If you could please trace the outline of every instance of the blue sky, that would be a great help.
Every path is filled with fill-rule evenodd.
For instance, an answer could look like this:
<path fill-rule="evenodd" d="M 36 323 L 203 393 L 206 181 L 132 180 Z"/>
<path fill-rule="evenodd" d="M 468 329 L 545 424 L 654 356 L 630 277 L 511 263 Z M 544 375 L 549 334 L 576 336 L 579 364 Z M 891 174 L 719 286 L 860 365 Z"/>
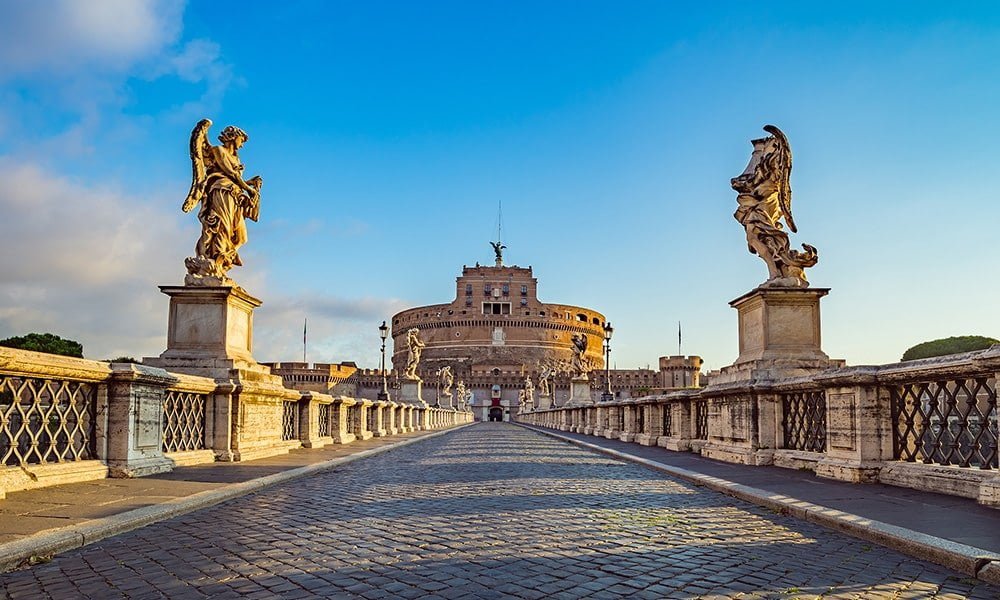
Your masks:
<path fill-rule="evenodd" d="M 155 286 L 179 283 L 199 229 L 195 218 L 178 210 L 189 185 L 188 135 L 199 117 L 241 126 L 251 137 L 241 153 L 249 174 L 263 175 L 262 213 L 233 277 L 266 302 L 256 315 L 256 352 L 259 361 L 300 358 L 302 317 L 310 317 L 310 359 L 377 364 L 377 324 L 402 307 L 450 301 L 461 265 L 490 261 L 498 203 L 502 201 L 508 262 L 534 267 L 542 300 L 583 305 L 602 311 L 616 324 L 613 359 L 619 367 L 644 366 L 676 351 L 676 321 L 684 322 L 684 352 L 702 355 L 711 369 L 736 359 L 736 315 L 727 303 L 766 279 L 764 263 L 747 252 L 728 179 L 741 172 L 764 123 L 778 124 L 789 136 L 794 154 L 793 205 L 799 232 L 792 241 L 817 246 L 821 262 L 808 273 L 813 286 L 833 288 L 823 303 L 824 349 L 852 364 L 893 362 L 910 345 L 936 337 L 971 334 L 1000 336 L 995 310 L 997 187 L 991 176 L 1000 162 L 1000 13 L 992 3 L 793 3 L 425 2 L 11 2 L 0 2 L 0 146 L 0 246 L 8 258 L 0 269 L 0 337 L 44 329 L 80 340 L 88 356 L 157 355 L 164 347 L 166 300 Z"/>

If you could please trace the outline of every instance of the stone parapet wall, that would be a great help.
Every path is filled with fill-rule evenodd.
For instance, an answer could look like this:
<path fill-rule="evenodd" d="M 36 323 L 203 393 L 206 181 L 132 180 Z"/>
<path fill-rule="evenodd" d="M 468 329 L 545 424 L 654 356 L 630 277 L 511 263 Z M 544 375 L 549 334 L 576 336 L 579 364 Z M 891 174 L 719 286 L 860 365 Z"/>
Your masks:
<path fill-rule="evenodd" d="M 444 428 L 473 421 L 471 413 L 288 389 L 276 377 L 241 372 L 239 379 L 214 378 L 174 372 L 140 363 L 109 363 L 0 347 L 0 498 L 13 491 L 109 477 L 132 477 L 164 472 L 179 466 L 216 461 L 240 461 L 283 453 L 298 447 L 314 447 L 412 431 L 417 424 L 423 428 Z"/>
<path fill-rule="evenodd" d="M 973 498 L 986 505 L 1000 507 L 1000 471 L 998 441 L 997 373 L 1000 369 L 1000 346 L 987 350 L 888 365 L 828 368 L 805 376 L 737 381 L 628 400 L 523 413 L 516 418 L 523 423 L 697 453 L 715 459 L 749 465 L 767 465 L 812 470 L 819 476 L 859 483 L 878 482 Z"/>

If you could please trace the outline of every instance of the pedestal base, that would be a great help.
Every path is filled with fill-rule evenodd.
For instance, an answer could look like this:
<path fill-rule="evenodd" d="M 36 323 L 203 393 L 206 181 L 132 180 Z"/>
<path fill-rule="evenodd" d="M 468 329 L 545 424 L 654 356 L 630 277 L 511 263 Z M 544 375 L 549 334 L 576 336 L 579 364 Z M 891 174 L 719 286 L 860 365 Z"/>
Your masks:
<path fill-rule="evenodd" d="M 552 408 L 552 399 L 551 395 L 545 394 L 541 394 L 538 396 L 538 400 L 537 407 L 533 410 L 548 410 Z"/>
<path fill-rule="evenodd" d="M 566 406 L 588 406 L 594 404 L 593 399 L 591 395 L 591 391 L 589 378 L 584 377 L 575 377 L 571 379 L 570 396 Z"/>
<path fill-rule="evenodd" d="M 771 288 L 759 287 L 729 303 L 738 311 L 739 325 L 739 356 L 732 366 L 723 368 L 718 376 L 712 379 L 711 385 L 751 380 L 763 380 L 802 376 L 816 371 L 843 366 L 844 361 L 832 360 L 821 349 L 820 299 L 829 293 L 829 288 Z"/>
<path fill-rule="evenodd" d="M 144 364 L 160 367 L 175 372 L 221 379 L 229 378 L 233 369 L 269 375 L 270 370 L 256 362 L 252 355 L 253 310 L 263 303 L 239 287 L 160 286 L 160 291 L 170 297 L 166 350 L 158 357 L 143 359 Z"/>
<path fill-rule="evenodd" d="M 422 380 L 406 380 L 402 381 L 398 397 L 398 401 L 409 404 L 417 405 L 426 407 L 427 403 L 422 399 Z"/>

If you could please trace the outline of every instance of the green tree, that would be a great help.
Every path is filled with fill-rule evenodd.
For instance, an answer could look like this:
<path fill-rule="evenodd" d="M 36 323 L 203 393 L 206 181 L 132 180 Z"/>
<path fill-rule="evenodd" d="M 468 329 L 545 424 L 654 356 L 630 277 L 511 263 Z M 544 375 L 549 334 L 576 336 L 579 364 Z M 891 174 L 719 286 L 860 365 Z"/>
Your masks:
<path fill-rule="evenodd" d="M 75 341 L 65 339 L 50 333 L 30 333 L 24 336 L 11 337 L 0 341 L 0 346 L 39 352 L 83 358 L 83 345 Z"/>
<path fill-rule="evenodd" d="M 901 360 L 906 361 L 947 355 L 985 349 L 1000 342 L 996 339 L 982 336 L 955 336 L 921 343 L 909 348 L 903 355 Z"/>

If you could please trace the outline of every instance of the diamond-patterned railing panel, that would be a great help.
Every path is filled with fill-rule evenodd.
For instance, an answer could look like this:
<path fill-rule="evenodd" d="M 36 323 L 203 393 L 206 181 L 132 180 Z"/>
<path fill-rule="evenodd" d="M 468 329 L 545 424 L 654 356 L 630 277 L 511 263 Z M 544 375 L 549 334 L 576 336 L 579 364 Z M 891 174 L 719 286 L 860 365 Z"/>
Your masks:
<path fill-rule="evenodd" d="M 782 418 L 782 425 L 784 436 L 784 448 L 787 449 L 816 452 L 825 452 L 827 443 L 826 412 L 826 404 L 825 393 L 821 390 L 803 392 L 785 393 L 781 395 L 783 411 Z"/>
<path fill-rule="evenodd" d="M 672 404 L 666 404 L 662 406 L 662 416 L 663 436 L 672 436 Z"/>
<path fill-rule="evenodd" d="M 295 440 L 299 438 L 299 402 L 283 402 L 282 440 Z"/>
<path fill-rule="evenodd" d="M 170 390 L 165 395 L 163 406 L 163 452 L 173 452 L 205 449 L 205 427 L 207 394 L 202 394 Z"/>
<path fill-rule="evenodd" d="M 320 437 L 325 437 L 330 436 L 330 404 L 320 404 L 318 408 L 318 417 L 319 421 L 318 428 L 318 433 Z"/>
<path fill-rule="evenodd" d="M 979 377 L 917 382 L 889 387 L 892 414 L 894 458 L 905 461 L 986 469 L 998 469 L 998 410 L 995 378 Z"/>
<path fill-rule="evenodd" d="M 0 464 L 9 465 L 59 463 L 92 459 L 96 457 L 95 437 L 96 429 L 96 384 L 91 383 L 0 375 Z"/>
<path fill-rule="evenodd" d="M 704 440 L 708 440 L 708 408 L 707 401 L 703 400 L 695 401 L 695 416 L 696 432 L 695 439 Z"/>

